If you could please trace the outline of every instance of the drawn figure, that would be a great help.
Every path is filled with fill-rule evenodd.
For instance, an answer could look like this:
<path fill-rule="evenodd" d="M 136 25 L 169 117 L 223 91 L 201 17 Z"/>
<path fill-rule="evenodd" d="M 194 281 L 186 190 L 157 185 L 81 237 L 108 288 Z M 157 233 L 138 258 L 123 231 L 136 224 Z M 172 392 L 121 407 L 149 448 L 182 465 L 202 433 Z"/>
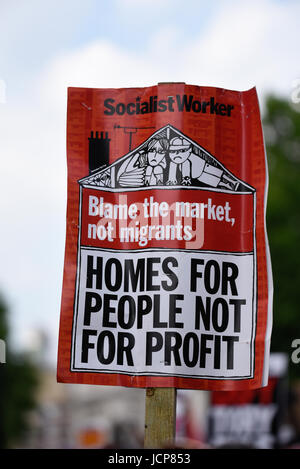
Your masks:
<path fill-rule="evenodd" d="M 146 185 L 146 186 L 159 185 L 163 184 L 163 174 L 166 167 L 166 155 L 168 150 L 169 144 L 168 140 L 165 138 L 158 138 L 160 139 L 153 138 L 148 144 L 147 148 L 136 153 L 130 159 L 125 161 L 120 167 L 117 175 L 117 179 L 120 185 L 124 187 L 140 187 Z"/>
<path fill-rule="evenodd" d="M 145 185 L 163 185 L 163 174 L 166 167 L 166 154 L 168 150 L 169 144 L 168 140 L 165 137 L 160 139 L 154 139 L 150 141 L 148 146 L 147 153 L 147 163 L 145 175 Z"/>
<path fill-rule="evenodd" d="M 168 178 L 167 185 L 175 185 L 179 184 L 186 185 L 191 185 L 191 163 L 189 160 L 192 151 L 192 147 L 190 143 L 185 139 L 180 137 L 176 137 L 171 140 L 169 148 L 169 155 L 170 159 L 169 172 Z"/>
<path fill-rule="evenodd" d="M 239 184 L 229 175 L 224 173 L 224 170 L 213 165 L 204 160 L 201 156 L 197 155 L 192 152 L 192 144 L 187 140 L 180 137 L 176 137 L 171 140 L 169 150 L 170 164 L 167 185 L 175 185 L 179 184 L 184 185 L 192 185 L 192 180 L 196 180 L 212 187 L 221 187 L 233 190 L 236 190 Z"/>
<path fill-rule="evenodd" d="M 117 180 L 120 186 L 127 187 L 140 187 L 144 185 L 145 173 L 145 156 L 141 153 L 137 152 L 131 157 L 124 161 L 120 167 L 117 174 Z"/>

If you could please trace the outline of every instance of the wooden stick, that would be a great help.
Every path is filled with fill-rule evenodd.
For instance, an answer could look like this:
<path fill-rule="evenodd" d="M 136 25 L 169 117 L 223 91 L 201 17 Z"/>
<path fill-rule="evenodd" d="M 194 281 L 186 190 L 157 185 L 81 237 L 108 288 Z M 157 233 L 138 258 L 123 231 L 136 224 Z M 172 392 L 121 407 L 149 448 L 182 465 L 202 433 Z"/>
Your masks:
<path fill-rule="evenodd" d="M 176 422 L 176 388 L 146 388 L 145 413 L 145 425 L 144 448 L 165 448 L 174 446 L 175 442 Z"/>

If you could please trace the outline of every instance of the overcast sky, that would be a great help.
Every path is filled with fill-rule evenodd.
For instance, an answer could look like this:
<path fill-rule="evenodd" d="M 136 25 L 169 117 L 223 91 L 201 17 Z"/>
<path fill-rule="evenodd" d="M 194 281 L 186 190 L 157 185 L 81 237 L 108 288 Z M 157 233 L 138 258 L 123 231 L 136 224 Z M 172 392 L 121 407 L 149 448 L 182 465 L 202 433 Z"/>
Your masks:
<path fill-rule="evenodd" d="M 42 330 L 49 334 L 51 347 L 50 360 L 55 364 L 58 332 L 64 254 L 66 199 L 66 92 L 68 86 L 101 87 L 136 87 L 152 85 L 162 81 L 183 81 L 189 84 L 224 87 L 229 89 L 244 90 L 256 86 L 262 109 L 264 98 L 270 92 L 290 98 L 295 83 L 300 77 L 299 42 L 300 1 L 294 0 L 225 1 L 179 0 L 0 0 L 0 139 L 1 171 L 1 241 L 0 288 L 10 308 L 10 322 L 15 344 L 24 347 L 33 341 L 32 330 Z"/>

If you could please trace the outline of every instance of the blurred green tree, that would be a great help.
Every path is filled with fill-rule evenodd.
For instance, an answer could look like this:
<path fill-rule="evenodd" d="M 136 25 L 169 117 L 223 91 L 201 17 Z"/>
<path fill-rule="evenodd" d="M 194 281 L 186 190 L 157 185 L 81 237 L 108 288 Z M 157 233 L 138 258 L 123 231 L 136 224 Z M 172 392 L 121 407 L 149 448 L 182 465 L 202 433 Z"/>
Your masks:
<path fill-rule="evenodd" d="M 5 363 L 0 363 L 0 449 L 12 447 L 23 436 L 27 429 L 27 413 L 35 407 L 35 394 L 38 384 L 38 373 L 36 368 L 30 359 L 24 355 L 19 354 L 10 350 L 9 343 L 9 330 L 7 316 L 8 308 L 3 298 L 0 296 L 0 339 L 5 341 Z"/>
<path fill-rule="evenodd" d="M 299 316 L 300 294 L 300 256 L 298 251 L 300 244 L 300 109 L 287 101 L 270 95 L 266 101 L 263 125 L 269 169 L 269 188 L 267 210 L 267 226 L 271 255 L 274 284 L 273 328 L 271 350 L 275 352 L 286 352 L 290 358 L 292 352 L 291 343 L 296 338 L 300 338 L 300 320 Z M 300 378 L 300 365 L 294 364 L 290 361 L 290 378 Z"/>

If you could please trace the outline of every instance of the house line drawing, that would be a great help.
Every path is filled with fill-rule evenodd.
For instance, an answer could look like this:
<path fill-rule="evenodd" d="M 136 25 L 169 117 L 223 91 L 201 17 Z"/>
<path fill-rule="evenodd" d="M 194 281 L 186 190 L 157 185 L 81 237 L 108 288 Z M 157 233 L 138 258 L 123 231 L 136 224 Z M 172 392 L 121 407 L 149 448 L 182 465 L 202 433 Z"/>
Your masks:
<path fill-rule="evenodd" d="M 127 190 L 147 188 L 210 188 L 228 192 L 255 192 L 254 188 L 231 173 L 216 157 L 212 155 L 200 145 L 169 124 L 156 131 L 141 144 L 109 165 L 109 146 L 110 140 L 107 132 L 91 132 L 89 139 L 89 166 L 90 174 L 77 182 L 81 185 L 86 187 L 110 190 Z"/>

